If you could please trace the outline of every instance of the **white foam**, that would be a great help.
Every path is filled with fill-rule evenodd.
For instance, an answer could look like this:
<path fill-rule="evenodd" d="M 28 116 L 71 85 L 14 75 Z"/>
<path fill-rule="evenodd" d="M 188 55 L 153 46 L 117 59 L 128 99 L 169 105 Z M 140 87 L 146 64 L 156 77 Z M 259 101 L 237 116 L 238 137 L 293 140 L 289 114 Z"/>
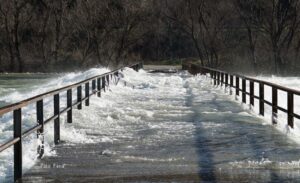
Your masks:
<path fill-rule="evenodd" d="M 152 162 L 172 162 L 177 161 L 184 160 L 184 158 L 167 158 L 163 159 L 153 158 L 146 157 L 136 156 L 121 156 L 121 159 L 129 161 L 137 161 Z"/>
<path fill-rule="evenodd" d="M 191 137 L 195 132 L 196 125 L 189 121 L 177 121 L 171 119 L 183 119 L 194 112 L 189 104 L 183 105 L 187 101 L 186 97 L 193 96 L 193 103 L 209 101 L 213 99 L 215 93 L 223 96 L 214 100 L 226 100 L 230 98 L 218 89 L 212 87 L 209 80 L 202 76 L 197 76 L 184 79 L 178 76 L 157 75 L 153 76 L 142 70 L 135 72 L 134 70 L 126 68 L 121 75 L 122 77 L 117 86 L 111 85 L 109 91 L 101 94 L 104 96 L 100 99 L 94 96 L 90 101 L 89 109 L 84 107 L 81 111 L 73 110 L 73 124 L 66 124 L 66 116 L 61 116 L 61 138 L 68 143 L 114 143 L 121 139 L 135 139 L 135 133 L 145 130 L 139 128 L 135 129 L 135 125 L 143 123 L 148 127 L 146 130 L 150 130 L 163 129 L 164 133 L 160 132 L 152 136 L 155 139 L 146 139 L 145 143 L 156 145 L 158 139 L 182 139 L 184 137 Z M 92 69 L 86 72 L 67 74 L 42 85 L 41 89 L 21 94 L 16 92 L 1 98 L 10 103 L 19 100 L 79 81 L 108 71 L 105 69 Z M 36 160 L 36 150 L 38 142 L 34 135 L 26 139 L 28 145 L 23 155 L 26 169 L 30 168 Z M 11 175 L 12 167 L 12 150 L 8 149 L 0 154 L 0 182 L 6 176 Z M 0 143 L 12 135 L 12 126 L 11 115 L 1 117 L 0 134 Z M 168 162 L 182 160 L 171 158 L 152 158 L 141 156 L 128 156 L 121 156 L 118 161 Z M 46 125 L 45 142 L 45 155 L 55 156 L 57 152 L 50 150 L 53 146 L 53 124 Z M 25 124 L 28 127 L 35 125 L 35 114 L 33 113 L 35 106 L 34 105 L 23 111 L 27 114 Z M 273 163 L 268 160 L 264 160 L 261 162 L 235 162 L 235 166 L 252 164 L 256 166 L 267 166 Z M 291 130 L 283 123 L 279 123 L 277 127 L 286 133 L 293 134 L 300 134 L 299 126 L 296 125 L 295 130 Z M 223 125 L 211 122 L 201 123 L 203 128 L 210 129 L 217 129 Z M 50 99 L 46 104 L 45 116 L 51 116 L 52 112 L 53 104 Z M 230 109 L 222 112 L 216 109 L 212 111 L 209 110 L 203 113 L 212 113 L 229 114 L 233 113 Z M 297 166 L 297 161 L 277 163 L 280 168 L 290 164 Z M 249 106 L 245 105 L 246 112 L 240 112 L 239 115 L 247 116 L 251 114 Z M 103 151 L 103 155 L 115 155 L 118 153 L 108 149 Z M 65 96 L 62 96 L 61 103 L 65 104 Z M 201 87 L 208 90 L 198 90 Z M 181 73 L 183 77 L 188 73 Z M 127 128 L 134 129 L 128 132 Z M 266 113 L 271 112 L 266 109 Z M 257 104 L 254 110 L 257 110 Z M 129 149 L 134 147 L 128 146 Z M 163 122 L 159 122 L 162 118 Z M 114 136 L 117 132 L 118 136 Z"/>
<path fill-rule="evenodd" d="M 235 96 L 235 92 L 233 92 L 233 96 L 227 98 L 236 101 L 241 104 L 245 112 L 239 113 L 242 115 L 255 115 L 259 118 L 264 120 L 263 125 L 272 125 L 272 108 L 265 104 L 265 114 L 263 117 L 259 115 L 259 104 L 257 99 L 255 99 L 255 103 L 254 107 L 249 105 L 250 101 L 249 100 L 249 96 L 247 96 L 247 104 L 242 104 L 241 93 L 240 96 Z M 294 125 L 294 129 L 290 128 L 287 124 L 287 115 L 279 110 L 278 112 L 277 119 L 277 123 L 274 127 L 282 133 L 287 135 L 290 139 L 300 144 L 300 120 L 295 118 Z M 296 77 L 275 77 L 277 76 L 267 77 L 260 76 L 256 78 L 258 79 L 266 81 L 284 86 L 295 89 L 300 90 L 300 78 Z M 286 109 L 287 107 L 287 93 L 278 89 L 278 105 Z M 300 96 L 294 95 L 294 113 L 300 115 Z M 265 99 L 272 102 L 272 89 L 268 86 L 264 86 L 265 94 Z M 218 87 L 213 87 L 210 83 L 211 79 L 207 78 L 204 82 L 217 90 L 218 95 L 224 94 L 224 88 Z M 259 96 L 259 87 L 257 83 L 255 83 L 255 90 L 254 92 L 256 96 Z M 246 91 L 250 91 L 249 81 L 246 84 Z"/>
<path fill-rule="evenodd" d="M 0 97 L 0 100 L 10 103 L 17 102 L 51 90 L 63 87 L 83 80 L 110 71 L 106 69 L 100 68 L 98 69 L 91 69 L 87 71 L 83 72 L 73 73 L 68 73 L 58 78 L 53 79 L 46 83 L 35 87 L 34 91 L 29 91 L 22 93 L 17 92 L 13 92 L 8 95 Z M 87 135 L 83 132 L 71 125 L 67 125 L 65 116 L 61 116 L 61 139 L 65 140 L 69 143 L 94 143 L 94 139 L 89 139 Z M 40 141 L 36 138 L 36 134 L 33 134 L 23 139 L 23 171 L 26 172 L 29 168 L 33 166 L 37 158 L 37 148 Z M 5 179 L 5 177 L 12 177 L 13 153 L 11 147 L 0 154 L 0 182 Z M 1 121 L 0 130 L 0 143 L 2 144 L 12 137 L 13 134 L 12 129 L 12 114 L 8 114 L 0 117 Z M 31 105 L 22 109 L 23 130 L 32 127 L 36 124 L 35 109 L 35 105 Z M 53 146 L 53 123 L 45 126 L 45 145 L 44 143 L 45 151 L 44 156 L 52 156 L 56 155 L 56 152 L 51 150 Z M 52 109 L 53 107 L 53 101 L 51 104 L 51 99 L 44 99 L 44 117 L 50 117 L 53 113 Z M 61 99 L 61 104 L 66 103 L 66 96 L 62 94 Z M 89 115 L 83 111 L 83 116 L 87 116 Z M 78 111 L 74 111 L 75 115 L 79 113 Z M 74 122 L 78 122 L 75 118 Z"/>
<path fill-rule="evenodd" d="M 270 161 L 272 160 L 262 158 L 260 161 L 252 160 L 238 161 L 230 163 L 230 164 L 233 168 L 250 169 L 270 169 L 277 170 L 275 169 L 282 170 L 300 169 L 300 160 L 296 161 L 282 161 L 284 162 L 278 161 Z"/>

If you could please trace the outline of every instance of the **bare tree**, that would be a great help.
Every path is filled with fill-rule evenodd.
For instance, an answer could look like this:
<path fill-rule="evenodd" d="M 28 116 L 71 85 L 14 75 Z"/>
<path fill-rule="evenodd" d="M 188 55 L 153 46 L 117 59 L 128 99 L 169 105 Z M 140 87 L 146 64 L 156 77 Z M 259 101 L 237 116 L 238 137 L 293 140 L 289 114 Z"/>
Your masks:
<path fill-rule="evenodd" d="M 259 4 L 260 11 L 259 18 L 257 24 L 260 28 L 263 35 L 268 41 L 270 43 L 274 61 L 274 72 L 278 74 L 283 72 L 286 68 L 287 64 L 287 60 L 284 60 L 284 55 L 288 53 L 294 39 L 296 31 L 299 27 L 299 0 L 291 0 L 287 1 L 283 0 L 273 0 L 270 2 L 261 1 Z"/>
<path fill-rule="evenodd" d="M 12 30 L 13 28 L 12 23 L 10 19 L 11 16 L 12 18 L 12 12 L 11 10 L 13 6 L 12 1 L 8 1 L 2 0 L 0 3 L 1 23 L 1 27 L 4 27 L 4 31 L 3 31 L 5 34 L 2 39 L 3 47 L 5 50 L 9 55 L 9 70 L 11 71 L 15 71 L 15 58 L 13 44 L 13 37 Z"/>
<path fill-rule="evenodd" d="M 9 54 L 10 54 L 10 68 L 13 72 L 14 71 L 22 72 L 24 68 L 24 61 L 22 58 L 20 48 L 21 44 L 20 35 L 21 30 L 20 29 L 30 21 L 32 15 L 28 14 L 28 12 L 31 7 L 31 6 L 27 5 L 29 4 L 27 0 L 12 0 L 14 1 L 5 2 L 1 3 L 0 11 L 2 15 L 2 19 L 4 20 L 4 25 L 6 32 L 7 36 L 8 36 L 6 41 Z M 17 70 L 15 66 L 15 61 L 16 61 L 18 65 Z"/>
<path fill-rule="evenodd" d="M 60 66 L 77 68 L 90 67 L 94 65 L 99 65 L 107 67 L 125 64 L 136 59 L 153 60 L 172 60 L 185 57 L 198 57 L 202 65 L 214 67 L 228 67 L 245 65 L 245 70 L 249 73 L 248 63 L 252 65 L 253 70 L 268 70 L 272 64 L 274 73 L 282 73 L 297 62 L 296 58 L 300 49 L 299 12 L 299 0 L 212 0 L 208 1 L 202 0 L 166 0 L 162 1 L 152 0 L 53 0 L 0 0 L 0 49 L 2 70 L 18 72 L 41 69 L 45 71 L 58 70 L 64 68 Z"/>
<path fill-rule="evenodd" d="M 240 26 L 242 27 L 242 29 L 246 28 L 247 37 L 252 64 L 253 70 L 256 71 L 258 66 L 258 63 L 256 51 L 256 45 L 258 37 L 257 32 L 259 24 L 258 26 L 257 24 L 259 16 L 259 8 L 257 7 L 258 3 L 257 0 L 236 0 L 235 5 L 236 5 L 238 14 L 244 26 Z"/>
<path fill-rule="evenodd" d="M 165 13 L 167 17 L 172 20 L 180 26 L 185 33 L 190 36 L 194 43 L 195 47 L 197 51 L 202 65 L 215 66 L 219 66 L 219 52 L 223 50 L 223 36 L 226 32 L 225 29 L 226 17 L 228 17 L 228 11 L 223 11 L 226 2 L 221 3 L 209 2 L 202 0 L 200 1 L 196 0 L 192 0 L 180 1 L 178 5 L 176 6 L 173 5 L 173 1 L 166 0 L 166 4 L 168 7 L 168 13 Z M 172 4 L 172 6 L 169 5 Z"/>

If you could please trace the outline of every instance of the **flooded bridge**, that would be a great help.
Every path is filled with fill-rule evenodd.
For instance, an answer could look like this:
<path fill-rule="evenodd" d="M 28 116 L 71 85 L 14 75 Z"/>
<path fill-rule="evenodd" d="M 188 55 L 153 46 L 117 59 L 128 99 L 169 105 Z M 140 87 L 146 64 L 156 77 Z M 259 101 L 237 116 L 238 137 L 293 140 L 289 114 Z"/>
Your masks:
<path fill-rule="evenodd" d="M 278 118 L 269 121 L 250 110 L 249 106 L 241 103 L 251 103 L 250 97 L 245 101 L 244 94 L 248 94 L 255 98 L 256 92 L 249 81 L 246 86 L 242 79 L 241 95 L 236 95 L 233 85 L 238 82 L 230 84 L 230 75 L 204 70 L 207 75 L 200 75 L 194 76 L 185 71 L 167 72 L 147 72 L 143 70 L 136 72 L 141 66 L 137 65 L 134 69 L 126 68 L 89 79 L 76 85 L 75 92 L 70 92 L 70 87 L 64 88 L 66 93 L 60 95 L 61 103 L 67 103 L 54 111 L 54 117 L 47 109 L 41 110 L 41 106 L 50 106 L 55 108 L 55 102 L 48 104 L 47 99 L 42 103 L 40 97 L 35 105 L 37 113 L 32 114 L 43 122 L 22 132 L 22 127 L 15 125 L 15 139 L 1 146 L 1 152 L 9 146 L 14 145 L 15 161 L 15 180 L 21 182 L 295 182 L 300 181 L 300 146 L 287 135 L 270 124 L 275 123 L 279 125 Z M 24 135 L 31 133 L 35 136 L 38 129 L 39 140 L 35 145 L 40 147 L 37 156 L 35 147 L 26 145 L 27 149 L 23 148 L 23 161 L 20 143 Z M 2 180 L 8 182 L 13 181 L 13 172 L 9 173 L 9 168 L 13 169 L 12 165 L 1 159 L 14 157 L 7 155 L 0 158 L 2 162 L 7 163 L 2 169 L 7 168 L 6 175 Z M 293 109 L 293 129 L 291 125 L 291 118 L 287 116 L 286 128 L 292 130 L 297 127 L 296 123 L 297 112 Z M 14 112 L 14 122 L 20 121 L 19 113 Z M 49 121 L 54 119 L 56 124 L 45 125 L 49 116 Z M 81 93 L 81 86 L 85 87 L 85 98 Z M 55 146 L 48 141 L 57 140 Z M 268 115 L 268 108 L 264 110 L 264 114 Z M 80 106 L 81 102 L 89 107 Z M 11 106 L 10 110 L 19 110 Z M 16 163 L 24 163 L 21 167 Z M 20 108 L 26 105 L 18 104 Z M 36 158 L 39 154 L 43 158 Z M 287 111 L 292 110 L 288 106 Z M 223 82 L 224 87 L 220 87 Z M 98 93 L 98 97 L 93 95 Z"/>

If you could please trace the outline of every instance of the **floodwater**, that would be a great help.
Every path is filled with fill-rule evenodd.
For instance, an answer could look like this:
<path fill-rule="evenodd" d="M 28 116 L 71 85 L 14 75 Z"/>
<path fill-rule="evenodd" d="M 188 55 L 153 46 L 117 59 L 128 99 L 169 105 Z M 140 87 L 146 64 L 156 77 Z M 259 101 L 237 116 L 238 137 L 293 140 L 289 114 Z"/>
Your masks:
<path fill-rule="evenodd" d="M 123 77 L 117 86 L 111 85 L 108 91 L 102 94 L 102 98 L 92 97 L 90 106 L 80 111 L 74 110 L 74 117 L 73 124 L 66 124 L 64 115 L 62 118 L 62 129 L 61 138 L 64 142 L 56 148 L 51 144 L 53 137 L 51 124 L 45 136 L 46 140 L 49 144 L 46 148 L 46 156 L 41 160 L 36 160 L 34 150 L 24 154 L 25 159 L 33 160 L 35 164 L 27 165 L 24 182 L 166 182 L 295 182 L 300 181 L 300 145 L 286 135 L 269 124 L 266 120 L 255 115 L 250 110 L 243 108 L 240 104 L 222 90 L 212 86 L 209 79 L 204 76 L 193 77 L 185 72 L 174 74 L 152 74 L 141 71 L 137 73 L 130 69 L 124 69 Z M 2 156 L 2 163 L 0 169 L 3 180 L 8 182 L 12 179 L 11 165 L 8 160 L 12 157 L 8 155 Z M 29 140 L 34 142 L 34 137 Z"/>
<path fill-rule="evenodd" d="M 10 94 L 15 92 L 16 93 L 20 93 L 19 95 L 24 92 L 28 92 L 29 91 L 38 89 L 39 85 L 48 82 L 50 78 L 55 77 L 55 75 L 53 74 L 31 74 L 27 73 L 29 74 L 0 74 L 0 107 L 2 107 L 8 104 L 10 100 L 6 97 Z"/>

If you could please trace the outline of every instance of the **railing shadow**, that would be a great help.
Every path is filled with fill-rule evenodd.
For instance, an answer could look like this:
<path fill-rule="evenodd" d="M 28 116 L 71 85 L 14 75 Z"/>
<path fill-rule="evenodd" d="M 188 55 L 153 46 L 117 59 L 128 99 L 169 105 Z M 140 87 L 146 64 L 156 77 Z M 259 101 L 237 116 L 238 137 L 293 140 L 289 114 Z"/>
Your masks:
<path fill-rule="evenodd" d="M 199 168 L 198 175 L 200 179 L 201 180 L 205 181 L 216 182 L 215 170 L 214 163 L 214 156 L 208 144 L 208 142 L 211 140 L 207 138 L 206 139 L 205 132 L 202 127 L 197 127 L 196 130 L 196 135 L 195 144 L 198 156 L 198 163 L 197 161 Z M 195 126 L 199 125 L 198 122 L 197 122 L 201 114 L 196 111 L 196 107 L 194 105 L 194 101 L 195 97 L 192 92 L 192 88 L 187 88 L 186 104 L 184 104 L 188 107 L 191 107 L 192 112 L 193 110 L 193 114 L 194 115 L 190 116 L 190 120 Z"/>

